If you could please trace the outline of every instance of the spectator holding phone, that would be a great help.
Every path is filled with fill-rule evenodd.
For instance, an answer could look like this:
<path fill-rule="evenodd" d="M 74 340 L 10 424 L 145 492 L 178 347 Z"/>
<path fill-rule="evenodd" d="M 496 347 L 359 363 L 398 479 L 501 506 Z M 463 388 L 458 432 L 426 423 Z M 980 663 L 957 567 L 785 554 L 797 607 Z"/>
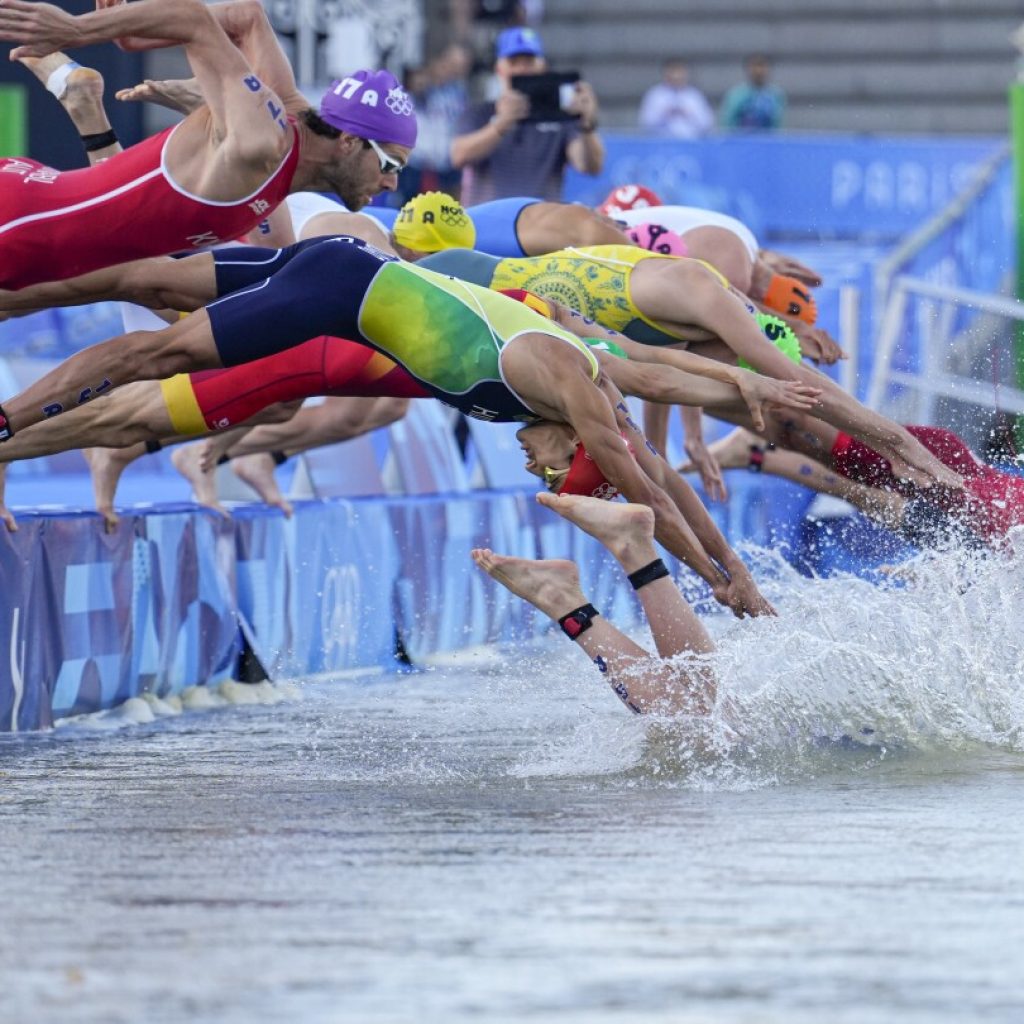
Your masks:
<path fill-rule="evenodd" d="M 534 108 L 526 94 L 513 88 L 512 81 L 515 77 L 543 75 L 547 70 L 540 38 L 532 29 L 519 27 L 505 29 L 497 38 L 495 72 L 502 90 L 496 102 L 478 104 L 466 110 L 451 146 L 452 165 L 462 169 L 462 204 L 471 205 L 502 198 L 527 195 L 550 201 L 559 201 L 566 163 L 584 174 L 599 174 L 604 164 L 604 146 L 597 131 L 598 103 L 590 84 L 577 80 L 560 111 L 556 99 L 551 110 L 546 103 Z"/>

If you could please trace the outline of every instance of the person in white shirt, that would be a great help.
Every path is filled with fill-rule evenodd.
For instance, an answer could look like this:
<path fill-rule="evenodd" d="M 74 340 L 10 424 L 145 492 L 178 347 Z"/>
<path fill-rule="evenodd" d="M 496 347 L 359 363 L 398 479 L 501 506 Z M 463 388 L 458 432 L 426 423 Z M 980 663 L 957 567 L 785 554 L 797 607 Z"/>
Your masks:
<path fill-rule="evenodd" d="M 689 82 L 689 71 L 686 63 L 677 57 L 665 61 L 663 68 L 663 80 L 646 91 L 642 100 L 639 115 L 640 126 L 650 131 L 666 134 L 678 139 L 695 139 L 704 136 L 714 127 L 715 121 L 714 113 L 703 93 Z"/>

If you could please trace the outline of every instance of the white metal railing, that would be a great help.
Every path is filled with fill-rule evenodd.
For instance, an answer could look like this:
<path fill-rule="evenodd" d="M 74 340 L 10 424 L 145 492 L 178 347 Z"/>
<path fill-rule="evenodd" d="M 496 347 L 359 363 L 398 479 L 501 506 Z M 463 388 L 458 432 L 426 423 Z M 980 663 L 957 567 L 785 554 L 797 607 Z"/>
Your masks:
<path fill-rule="evenodd" d="M 899 383 L 916 389 L 930 407 L 935 398 L 944 395 L 992 406 L 994 402 L 992 388 L 970 378 L 947 374 L 944 367 L 936 366 L 936 353 L 926 346 L 923 353 L 926 366 L 919 375 L 894 372 L 892 362 L 904 323 L 910 294 L 942 302 L 944 313 L 951 317 L 957 303 L 1023 320 L 1020 303 L 999 296 L 982 294 L 951 285 L 944 286 L 900 274 L 927 245 L 963 218 L 991 185 L 1012 152 L 1006 143 L 981 165 L 967 187 L 926 223 L 906 237 L 887 257 L 878 263 L 873 275 L 872 317 L 875 340 L 874 357 L 865 401 L 870 407 L 879 409 L 890 383 Z M 1008 388 L 1000 391 L 1000 405 L 1015 411 L 1020 393 Z"/>
<path fill-rule="evenodd" d="M 918 229 L 910 234 L 885 258 L 878 263 L 873 274 L 873 310 L 876 338 L 884 310 L 888 304 L 892 282 L 915 256 L 953 224 L 964 217 L 973 205 L 994 181 L 1001 168 L 1011 157 L 1011 149 L 1009 143 L 999 147 L 992 156 L 981 165 L 966 188 Z"/>
<path fill-rule="evenodd" d="M 861 290 L 858 286 L 846 284 L 839 288 L 839 343 L 847 355 L 847 360 L 841 363 L 839 369 L 839 384 L 851 395 L 858 396 L 858 377 L 860 322 Z"/>
<path fill-rule="evenodd" d="M 1024 303 L 1012 298 L 901 276 L 893 282 L 883 315 L 876 348 L 875 359 L 867 401 L 870 407 L 880 409 L 889 384 L 899 384 L 916 391 L 929 407 L 939 396 L 994 408 L 997 403 L 993 385 L 973 378 L 948 372 L 941 363 L 947 351 L 937 352 L 934 345 L 923 345 L 924 364 L 918 373 L 894 371 L 891 364 L 904 327 L 906 310 L 912 297 L 934 300 L 947 308 L 958 305 L 1024 322 Z M 1024 414 L 1024 391 L 1005 385 L 998 385 L 998 407 L 1012 412 Z M 922 422 L 931 422 L 927 409 L 920 418 Z"/>

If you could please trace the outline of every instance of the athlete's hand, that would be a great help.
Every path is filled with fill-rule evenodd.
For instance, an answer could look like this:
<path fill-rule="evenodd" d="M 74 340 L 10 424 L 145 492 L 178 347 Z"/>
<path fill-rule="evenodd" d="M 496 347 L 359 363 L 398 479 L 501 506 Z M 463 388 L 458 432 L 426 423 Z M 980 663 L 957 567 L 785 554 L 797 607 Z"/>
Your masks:
<path fill-rule="evenodd" d="M 781 381 L 752 371 L 736 367 L 735 383 L 750 411 L 755 430 L 762 433 L 766 427 L 765 416 L 766 406 L 777 406 L 804 411 L 814 409 L 819 403 L 822 389 L 796 381 Z"/>
<path fill-rule="evenodd" d="M 708 498 L 713 501 L 725 501 L 729 498 L 720 466 L 715 456 L 711 453 L 702 440 L 693 441 L 687 440 L 684 446 L 689 459 L 689 469 L 695 470 L 699 474 L 703 488 Z"/>
<path fill-rule="evenodd" d="M 715 589 L 715 596 L 718 601 L 731 609 L 736 618 L 743 618 L 748 615 L 752 617 L 777 615 L 775 609 L 760 592 L 753 578 L 746 569 L 743 567 L 735 569 L 727 583 Z"/>
<path fill-rule="evenodd" d="M 847 354 L 831 336 L 823 329 L 814 327 L 799 320 L 786 320 L 799 341 L 801 353 L 804 357 L 811 359 L 815 364 L 825 363 L 831 365 L 842 359 L 848 358 Z"/>
<path fill-rule="evenodd" d="M 776 274 L 793 277 L 809 287 L 819 287 L 824 281 L 819 273 L 796 259 L 785 254 L 769 250 L 762 249 L 759 253 L 760 259 Z"/>
<path fill-rule="evenodd" d="M 116 100 L 128 102 L 148 102 L 163 106 L 186 115 L 205 103 L 205 99 L 199 89 L 197 80 L 192 78 L 183 80 L 153 80 L 147 79 L 137 85 L 119 90 L 115 93 Z"/>
<path fill-rule="evenodd" d="M 21 0 L 0 0 L 0 39 L 23 43 L 10 51 L 10 60 L 15 61 L 25 57 L 42 57 L 74 45 L 78 35 L 76 19 L 55 5 Z"/>
<path fill-rule="evenodd" d="M 909 482 L 922 489 L 931 491 L 934 487 L 936 493 L 941 493 L 942 487 L 955 491 L 961 491 L 965 488 L 963 478 L 953 470 L 946 466 L 927 450 L 922 448 L 923 455 L 914 451 L 908 446 L 903 446 L 901 452 L 892 451 L 884 453 L 889 460 L 891 471 L 897 479 Z"/>

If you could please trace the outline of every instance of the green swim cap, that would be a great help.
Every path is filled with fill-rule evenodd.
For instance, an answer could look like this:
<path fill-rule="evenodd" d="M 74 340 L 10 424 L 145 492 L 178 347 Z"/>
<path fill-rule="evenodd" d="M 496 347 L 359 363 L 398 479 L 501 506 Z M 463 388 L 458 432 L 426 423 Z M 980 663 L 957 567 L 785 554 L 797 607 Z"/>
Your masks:
<path fill-rule="evenodd" d="M 778 317 L 761 312 L 756 312 L 755 317 L 762 332 L 767 339 L 778 348 L 781 353 L 798 365 L 802 363 L 802 356 L 798 339 L 790 327 Z M 738 364 L 742 369 L 755 370 L 753 366 L 743 358 L 738 358 Z"/>

